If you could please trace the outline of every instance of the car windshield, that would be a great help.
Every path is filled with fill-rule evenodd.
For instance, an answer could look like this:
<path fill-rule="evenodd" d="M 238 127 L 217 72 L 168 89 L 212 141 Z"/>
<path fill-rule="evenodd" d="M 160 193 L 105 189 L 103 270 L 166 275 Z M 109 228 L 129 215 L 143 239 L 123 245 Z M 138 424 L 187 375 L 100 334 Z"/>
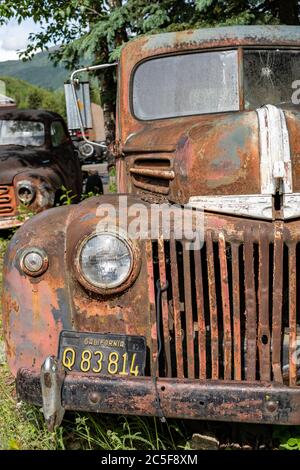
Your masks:
<path fill-rule="evenodd" d="M 10 145 L 33 146 L 38 147 L 44 145 L 45 141 L 45 127 L 43 123 L 39 122 L 16 120 L 0 120 L 0 145 Z"/>
<path fill-rule="evenodd" d="M 280 105 L 285 103 L 290 104 L 299 104 L 300 90 L 300 51 L 273 49 L 267 50 L 248 50 L 244 51 L 244 75 L 245 109 L 254 109 L 266 104 Z"/>
<path fill-rule="evenodd" d="M 136 117 L 142 120 L 149 120 L 189 115 L 234 111 L 239 110 L 239 96 L 238 51 L 220 51 L 193 53 L 152 59 L 140 64 L 136 70 L 133 81 L 133 110 Z"/>
<path fill-rule="evenodd" d="M 237 50 L 231 51 L 220 51 L 189 53 L 156 58 L 145 61 L 138 66 L 133 77 L 132 105 L 134 115 L 141 120 L 150 120 L 199 114 L 238 111 L 242 100 L 239 89 L 239 63 Z M 280 105 L 285 104 L 300 104 L 300 50 L 273 49 L 244 49 L 244 55 L 243 68 L 245 109 L 255 109 L 266 104 Z"/>

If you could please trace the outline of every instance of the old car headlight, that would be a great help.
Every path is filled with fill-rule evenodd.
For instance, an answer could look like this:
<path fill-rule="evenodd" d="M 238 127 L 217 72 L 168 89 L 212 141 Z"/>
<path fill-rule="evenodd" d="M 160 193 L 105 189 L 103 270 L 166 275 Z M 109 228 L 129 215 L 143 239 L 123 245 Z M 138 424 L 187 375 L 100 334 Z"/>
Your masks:
<path fill-rule="evenodd" d="M 29 205 L 33 200 L 35 196 L 36 192 L 35 188 L 33 186 L 30 182 L 19 182 L 17 188 L 17 192 L 18 198 L 22 204 L 27 205 Z"/>
<path fill-rule="evenodd" d="M 125 289 L 132 279 L 137 273 L 137 257 L 129 240 L 118 233 L 103 232 L 99 234 L 94 234 L 82 241 L 79 247 L 76 263 L 80 281 L 83 285 L 91 290 L 99 293 L 116 292 Z"/>
<path fill-rule="evenodd" d="M 38 276 L 42 274 L 47 270 L 49 263 L 48 257 L 44 250 L 37 248 L 33 247 L 27 249 L 22 252 L 20 261 L 21 269 L 27 274 L 34 277 Z"/>

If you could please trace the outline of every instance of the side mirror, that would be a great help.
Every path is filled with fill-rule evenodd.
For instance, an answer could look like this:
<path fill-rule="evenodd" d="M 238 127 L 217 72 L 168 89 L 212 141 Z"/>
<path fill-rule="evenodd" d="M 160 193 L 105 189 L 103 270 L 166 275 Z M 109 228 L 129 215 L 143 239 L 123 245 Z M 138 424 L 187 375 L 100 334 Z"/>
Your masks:
<path fill-rule="evenodd" d="M 76 90 L 77 79 L 75 77 L 79 74 L 85 72 L 93 72 L 91 71 L 106 69 L 110 67 L 117 66 L 118 62 L 110 64 L 105 64 L 97 65 L 79 69 L 73 72 L 70 79 L 71 86 L 75 107 L 79 122 L 82 135 L 82 139 L 85 141 L 83 142 L 92 146 L 100 147 L 106 149 L 108 148 L 105 144 L 92 141 L 89 140 L 86 136 L 81 114 L 79 106 L 79 102 Z M 89 158 L 86 155 L 85 158 Z"/>

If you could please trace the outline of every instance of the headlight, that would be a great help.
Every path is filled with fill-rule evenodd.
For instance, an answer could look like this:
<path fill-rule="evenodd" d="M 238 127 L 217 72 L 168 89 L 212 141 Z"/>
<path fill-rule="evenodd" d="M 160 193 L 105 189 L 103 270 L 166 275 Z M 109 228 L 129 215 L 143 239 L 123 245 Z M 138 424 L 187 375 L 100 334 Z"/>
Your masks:
<path fill-rule="evenodd" d="M 98 234 L 94 234 L 82 241 L 79 247 L 76 262 L 79 275 L 79 281 L 87 288 L 98 293 L 118 292 L 125 289 L 137 274 L 137 266 L 139 263 L 139 259 L 134 252 L 132 244 L 124 237 L 116 233 L 106 232 Z"/>
<path fill-rule="evenodd" d="M 28 205 L 32 202 L 34 198 L 36 193 L 35 189 L 31 183 L 29 182 L 19 182 L 17 186 L 17 192 L 18 198 L 22 204 L 27 206 Z"/>
<path fill-rule="evenodd" d="M 20 261 L 21 269 L 27 274 L 31 276 L 36 277 L 44 273 L 48 269 L 49 261 L 47 255 L 44 251 L 38 248 L 33 247 L 27 249 L 22 252 Z"/>

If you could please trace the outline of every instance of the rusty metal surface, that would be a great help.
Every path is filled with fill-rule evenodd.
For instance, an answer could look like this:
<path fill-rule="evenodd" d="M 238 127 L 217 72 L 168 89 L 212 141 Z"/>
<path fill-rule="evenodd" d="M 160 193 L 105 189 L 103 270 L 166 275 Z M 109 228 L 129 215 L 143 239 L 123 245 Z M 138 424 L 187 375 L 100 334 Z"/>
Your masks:
<path fill-rule="evenodd" d="M 244 258 L 245 268 L 245 294 L 246 300 L 245 304 L 246 328 L 247 354 L 247 372 L 246 379 L 253 382 L 256 378 L 256 361 L 257 339 L 257 311 L 255 287 L 254 266 L 254 246 L 248 229 L 245 233 Z"/>
<path fill-rule="evenodd" d="M 296 243 L 291 243 L 288 247 L 288 255 L 289 253 L 288 266 L 289 270 L 288 272 L 290 285 L 289 283 L 289 382 L 291 386 L 296 385 L 297 381 L 297 364 L 295 360 L 297 352 L 297 295 L 296 290 L 297 286 L 296 269 Z"/>
<path fill-rule="evenodd" d="M 210 323 L 211 327 L 210 332 L 211 353 L 212 373 L 211 377 L 213 380 L 219 378 L 219 343 L 218 320 L 217 306 L 216 291 L 216 283 L 215 268 L 213 246 L 212 236 L 212 232 L 208 230 L 206 234 L 207 263 L 208 277 L 208 287 L 209 303 Z"/>
<path fill-rule="evenodd" d="M 258 309 L 258 349 L 262 380 L 270 380 L 271 376 L 270 355 L 270 344 L 271 340 L 269 314 L 269 290 L 266 288 L 269 284 L 269 245 L 263 231 L 261 234 L 261 239 L 259 245 L 259 286 Z"/>
<path fill-rule="evenodd" d="M 77 206 L 56 208 L 42 213 L 26 223 L 13 238 L 5 260 L 4 275 L 3 319 L 9 366 L 15 375 L 20 368 L 28 368 L 38 372 L 42 362 L 47 355 L 57 353 L 59 332 L 63 329 L 109 332 L 141 335 L 146 337 L 149 350 L 147 375 L 155 373 L 154 363 L 157 357 L 157 337 L 155 285 L 159 275 L 161 283 L 169 282 L 169 289 L 162 300 L 163 338 L 164 345 L 159 372 L 160 378 L 165 376 L 178 379 L 164 396 L 181 397 L 188 391 L 180 383 L 184 378 L 195 377 L 196 384 L 203 379 L 208 387 L 212 379 L 224 382 L 231 378 L 243 383 L 268 380 L 269 386 L 282 378 L 283 333 L 290 327 L 289 347 L 296 348 L 292 341 L 295 335 L 295 315 L 283 302 L 283 273 L 281 269 L 283 245 L 293 245 L 300 240 L 300 227 L 297 221 L 285 223 L 279 228 L 277 223 L 256 221 L 206 213 L 205 222 L 206 243 L 201 250 L 187 255 L 177 243 L 164 239 L 140 244 L 141 269 L 133 286 L 120 295 L 107 297 L 91 293 L 83 288 L 77 279 L 73 260 L 78 243 L 95 229 L 97 221 L 96 211 L 100 198 L 92 198 Z M 41 244 L 49 258 L 49 268 L 43 275 L 35 279 L 24 276 L 19 267 L 20 252 L 30 246 L 40 246 L 42 233 L 48 233 Z M 260 329 L 258 320 L 265 315 L 259 306 L 263 300 L 260 293 L 267 292 L 281 304 L 273 309 L 270 331 Z M 259 244 L 273 253 L 268 277 L 259 261 Z M 289 296 L 295 295 L 293 290 L 299 276 L 293 266 L 294 258 L 291 250 L 290 263 Z M 258 361 L 251 356 L 261 349 L 262 331 L 271 339 L 273 355 L 270 347 L 259 353 Z M 294 386 L 297 381 L 294 365 L 289 373 L 284 375 L 284 384 Z M 101 203 L 116 204 L 116 195 L 101 197 Z M 202 298 L 200 284 L 209 297 L 198 309 Z M 185 279 L 182 294 L 179 285 L 181 273 Z M 129 205 L 139 200 L 129 196 Z M 291 362 L 293 350 L 288 349 L 288 357 Z M 232 419 L 238 419 L 230 407 Z M 169 349 L 175 345 L 175 352 L 170 354 Z M 192 417 L 186 409 L 182 415 Z M 56 229 L 49 233 L 49 224 Z M 269 366 L 261 360 L 267 358 Z M 40 233 L 35 232 L 37 223 Z M 191 296 L 193 301 L 185 302 Z M 270 280 L 274 275 L 274 285 Z M 232 321 L 232 333 L 229 326 Z"/>
<path fill-rule="evenodd" d="M 195 367 L 194 344 L 194 338 L 195 334 L 194 329 L 193 313 L 192 304 L 191 280 L 190 269 L 191 271 L 190 258 L 190 251 L 188 246 L 183 247 L 183 272 L 184 294 L 185 309 L 186 323 L 186 332 L 187 354 L 187 376 L 191 379 L 195 377 Z"/>
<path fill-rule="evenodd" d="M 196 293 L 197 317 L 198 325 L 198 340 L 199 362 L 199 379 L 206 379 L 206 364 L 207 360 L 206 351 L 207 346 L 206 335 L 206 326 L 204 308 L 204 299 L 203 278 L 201 252 L 194 252 L 195 273 Z"/>
<path fill-rule="evenodd" d="M 237 114 L 209 115 L 144 123 L 142 130 L 134 133 L 124 144 L 123 150 L 126 154 L 126 164 L 128 176 L 127 180 L 128 190 L 141 196 L 146 191 L 165 195 L 168 200 L 182 204 L 187 203 L 192 196 L 200 195 L 205 196 L 211 195 L 256 194 L 260 192 L 260 179 L 258 125 L 257 117 L 255 111 Z M 142 162 L 144 157 L 145 161 L 144 168 L 137 166 L 136 161 Z M 152 152 L 159 152 L 155 158 Z M 130 156 L 133 152 L 139 156 Z M 155 167 L 161 160 L 160 167 Z"/>
<path fill-rule="evenodd" d="M 232 358 L 232 340 L 231 327 L 230 304 L 229 291 L 228 278 L 227 255 L 227 249 L 224 234 L 220 232 L 219 239 L 219 248 L 220 270 L 221 292 L 222 301 L 223 321 L 223 331 L 224 353 L 224 380 L 231 380 L 232 376 L 231 370 Z"/>
<path fill-rule="evenodd" d="M 192 419 L 207 419 L 212 420 L 278 424 L 300 424 L 300 390 L 296 388 L 273 386 L 263 383 L 255 385 L 247 383 L 229 382 L 207 382 L 192 380 L 158 379 L 157 387 L 162 410 L 165 417 Z M 136 414 L 144 416 L 160 416 L 157 407 L 157 395 L 152 379 L 143 377 L 128 379 L 120 379 L 104 377 L 100 378 L 69 374 L 65 379 L 62 390 L 62 403 L 66 410 L 75 410 L 121 414 Z M 23 369 L 18 372 L 17 383 L 17 389 L 19 397 L 34 404 L 41 405 L 40 397 L 41 393 L 39 375 L 30 370 Z"/>
<path fill-rule="evenodd" d="M 39 400 L 39 386 L 36 379 L 45 357 L 57 353 L 59 333 L 64 329 L 145 336 L 148 345 L 146 377 L 125 380 L 69 375 L 64 383 L 63 398 L 66 408 L 132 414 L 159 415 L 158 402 L 165 416 L 174 417 L 293 424 L 300 424 L 299 365 L 295 362 L 297 335 L 300 273 L 298 269 L 300 220 L 280 221 L 281 212 L 274 207 L 270 208 L 275 220 L 265 221 L 206 212 L 204 222 L 204 244 L 202 250 L 187 251 L 185 240 L 176 241 L 160 234 L 157 239 L 137 242 L 134 254 L 140 259 L 133 277 L 114 295 L 89 289 L 78 274 L 78 246 L 97 229 L 97 205 L 115 207 L 118 221 L 122 214 L 117 194 L 86 200 L 77 207 L 60 208 L 39 215 L 18 232 L 12 241 L 4 263 L 3 319 L 9 367 L 17 377 L 19 394 L 29 401 Z M 141 60 L 157 55 L 198 49 L 253 45 L 300 46 L 299 29 L 277 27 L 243 29 L 237 28 L 178 33 L 133 41 L 122 50 L 120 96 L 117 136 L 119 189 L 132 194 L 128 199 L 129 206 L 142 201 L 187 203 L 192 196 L 256 195 L 261 193 L 261 142 L 258 116 L 255 111 L 178 118 L 147 122 L 136 121 L 130 110 L 130 82 L 135 65 Z M 296 109 L 284 109 L 290 143 L 294 190 L 298 191 L 300 171 L 299 114 Z M 49 256 L 49 267 L 43 275 L 34 279 L 27 276 L 20 270 L 21 251 L 31 246 L 41 247 Z M 159 337 L 163 345 L 158 358 Z"/>
<path fill-rule="evenodd" d="M 66 126 L 61 116 L 55 113 L 35 110 L 17 110 L 0 111 L 0 120 L 18 120 L 43 122 L 45 126 L 45 142 L 43 146 L 39 147 L 32 146 L 22 147 L 15 145 L 6 145 L 0 146 L 0 228 L 12 227 L 17 225 L 11 217 L 17 213 L 18 206 L 21 204 L 17 196 L 17 187 L 22 182 L 30 183 L 36 191 L 34 199 L 28 207 L 29 212 L 38 212 L 52 207 L 59 202 L 59 197 L 63 185 L 79 198 L 82 190 L 82 175 L 79 160 L 74 151 L 73 145 L 69 137 L 66 143 L 58 147 L 53 148 L 51 137 L 51 122 L 60 121 L 65 129 L 66 136 L 69 136 Z M 3 192 L 8 187 L 10 202 L 9 209 Z"/>
<path fill-rule="evenodd" d="M 272 364 L 275 381 L 282 382 L 281 357 L 281 347 L 282 325 L 282 299 L 283 291 L 282 292 L 283 281 L 283 223 L 279 221 L 274 223 L 275 228 L 274 239 L 274 263 L 273 286 L 273 297 L 272 320 Z"/>
<path fill-rule="evenodd" d="M 20 367 L 39 368 L 46 356 L 57 353 L 59 332 L 63 329 L 72 329 L 80 331 L 97 331 L 146 336 L 150 341 L 151 335 L 151 325 L 149 321 L 150 303 L 148 295 L 147 269 L 141 270 L 132 288 L 118 295 L 102 296 L 85 289 L 78 281 L 74 259 L 78 245 L 83 238 L 95 230 L 99 220 L 96 216 L 99 198 L 92 198 L 77 206 L 62 207 L 43 212 L 28 221 L 14 236 L 4 262 L 3 321 L 6 339 L 8 362 L 14 375 Z M 38 247 L 42 245 L 49 258 L 49 268 L 44 274 L 35 279 L 25 275 L 20 268 L 20 257 L 23 250 L 33 246 Z M 101 202 L 111 204 L 115 203 L 115 195 L 101 197 Z M 142 244 L 140 261 L 146 264 L 145 250 Z M 129 203 L 134 202 L 129 197 Z"/>
<path fill-rule="evenodd" d="M 181 325 L 180 293 L 179 286 L 179 276 L 177 268 L 176 240 L 172 236 L 170 243 L 170 252 L 171 274 L 173 282 L 172 285 L 172 296 L 173 302 L 174 322 L 175 340 L 176 358 L 176 369 L 178 378 L 184 378 L 184 370 L 183 345 L 182 343 L 183 339 L 183 335 Z"/>
<path fill-rule="evenodd" d="M 6 217 L 6 216 L 10 217 L 15 215 L 15 210 L 16 204 L 14 190 L 12 186 L 6 185 L 1 185 L 0 188 L 0 218 L 4 216 Z"/>
<path fill-rule="evenodd" d="M 166 376 L 171 377 L 171 354 L 170 343 L 169 312 L 167 296 L 167 292 L 164 290 L 161 295 L 162 324 L 163 334 L 164 349 L 166 358 L 165 365 L 165 372 Z M 165 257 L 164 240 L 161 236 L 158 241 L 158 251 L 159 267 L 160 281 L 161 286 L 162 290 L 167 284 L 166 270 Z"/>
<path fill-rule="evenodd" d="M 132 73 L 138 62 L 154 56 L 189 51 L 217 48 L 223 48 L 245 46 L 256 46 L 260 45 L 269 46 L 279 46 L 298 47 L 300 40 L 298 27 L 274 26 L 263 26 L 245 27 L 233 26 L 235 27 L 217 28 L 203 28 L 198 30 L 169 33 L 147 37 L 143 37 L 129 43 L 123 48 L 121 55 L 121 67 L 119 79 L 120 84 L 120 88 L 119 92 L 120 100 L 119 106 L 122 110 L 122 114 L 119 118 L 119 122 L 117 139 L 124 145 L 128 136 L 141 130 L 155 128 L 154 124 L 145 127 L 145 123 L 135 120 L 130 111 L 128 104 L 130 101 L 130 82 Z M 144 143 L 151 142 L 150 138 L 146 139 L 146 134 Z M 169 137 L 168 132 L 166 132 L 166 146 Z M 164 126 L 164 121 L 160 121 L 160 125 Z M 157 143 L 153 139 L 153 147 Z M 172 119 L 174 125 L 177 121 Z"/>

